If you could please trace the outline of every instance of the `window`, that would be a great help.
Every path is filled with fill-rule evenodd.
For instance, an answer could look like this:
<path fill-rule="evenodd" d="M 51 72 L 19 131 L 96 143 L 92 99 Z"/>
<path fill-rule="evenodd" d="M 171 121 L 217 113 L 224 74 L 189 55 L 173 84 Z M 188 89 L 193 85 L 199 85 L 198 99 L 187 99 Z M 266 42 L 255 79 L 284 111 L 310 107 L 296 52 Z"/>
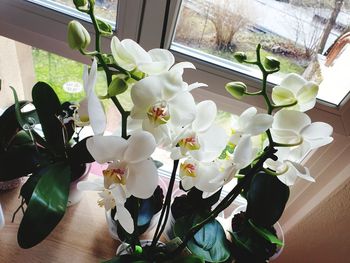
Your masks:
<path fill-rule="evenodd" d="M 290 72 L 302 74 L 308 79 L 321 83 L 325 72 L 327 79 L 329 74 L 322 70 L 323 56 L 340 35 L 348 31 L 350 19 L 350 1 L 346 0 L 341 1 L 291 0 L 280 1 L 274 0 L 237 0 L 233 1 L 225 0 L 183 0 L 171 48 L 175 51 L 240 73 L 260 79 L 260 73 L 254 65 L 238 64 L 232 55 L 236 51 L 245 51 L 249 57 L 254 58 L 256 44 L 261 43 L 263 56 L 275 56 L 281 61 L 281 68 L 279 73 L 272 76 L 269 81 L 273 83 L 278 83 L 283 75 Z M 326 95 L 324 86 L 329 86 L 327 82 L 321 85 L 320 99 L 338 105 L 343 98 L 348 92 L 341 88 L 337 94 Z"/>

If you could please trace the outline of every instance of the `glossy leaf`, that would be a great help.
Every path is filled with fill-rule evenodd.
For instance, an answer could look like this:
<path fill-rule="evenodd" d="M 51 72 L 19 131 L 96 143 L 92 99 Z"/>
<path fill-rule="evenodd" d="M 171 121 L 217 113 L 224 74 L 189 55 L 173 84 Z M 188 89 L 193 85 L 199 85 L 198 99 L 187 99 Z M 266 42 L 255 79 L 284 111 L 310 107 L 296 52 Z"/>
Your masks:
<path fill-rule="evenodd" d="M 91 163 L 95 161 L 93 157 L 91 155 L 86 146 L 86 140 L 91 137 L 87 137 L 77 143 L 71 148 L 67 150 L 68 158 L 71 162 L 72 163 L 76 164 Z"/>
<path fill-rule="evenodd" d="M 39 82 L 34 85 L 32 92 L 33 102 L 36 108 L 45 138 L 51 150 L 56 154 L 60 156 L 64 156 L 65 147 L 62 130 L 62 124 L 58 118 L 58 116 L 63 116 L 61 105 L 59 100 L 57 96 L 51 87 L 47 84 L 43 82 Z"/>
<path fill-rule="evenodd" d="M 282 245 L 283 247 L 283 242 L 276 237 L 276 235 L 275 235 L 269 231 L 265 228 L 257 226 L 251 221 L 253 220 L 248 220 L 249 223 L 255 231 L 265 239 L 268 241 L 281 247 Z"/>
<path fill-rule="evenodd" d="M 48 236 L 60 221 L 64 215 L 68 201 L 69 189 L 71 174 L 70 168 L 68 164 L 63 162 L 55 163 L 50 165 L 45 169 L 40 170 L 40 178 L 31 197 L 18 230 L 18 236 L 17 236 L 19 245 L 23 248 L 29 248 L 35 246 Z"/>
<path fill-rule="evenodd" d="M 250 186 L 247 196 L 247 217 L 251 219 L 257 225 L 264 227 L 269 227 L 275 224 L 281 216 L 283 212 L 289 197 L 289 187 L 282 183 L 277 177 L 262 172 L 255 175 L 252 180 Z"/>
<path fill-rule="evenodd" d="M 139 256 L 131 255 L 121 255 L 123 256 L 118 256 L 111 259 L 103 262 L 104 263 L 152 263 L 150 262 L 145 260 L 139 259 Z"/>
<path fill-rule="evenodd" d="M 181 256 L 174 259 L 169 260 L 164 262 L 165 263 L 202 263 L 206 262 L 201 258 L 193 255 L 190 255 L 186 256 Z"/>
<path fill-rule="evenodd" d="M 220 223 L 216 220 L 213 220 L 208 223 L 200 230 L 196 233 L 194 237 L 187 244 L 187 248 L 195 255 L 203 259 L 207 262 L 225 262 L 230 256 L 230 252 L 227 246 L 227 242 L 225 233 Z M 183 217 L 177 220 L 174 227 L 174 234 L 182 239 L 190 229 L 193 226 L 205 219 L 205 216 L 197 215 L 193 215 L 191 216 Z"/>

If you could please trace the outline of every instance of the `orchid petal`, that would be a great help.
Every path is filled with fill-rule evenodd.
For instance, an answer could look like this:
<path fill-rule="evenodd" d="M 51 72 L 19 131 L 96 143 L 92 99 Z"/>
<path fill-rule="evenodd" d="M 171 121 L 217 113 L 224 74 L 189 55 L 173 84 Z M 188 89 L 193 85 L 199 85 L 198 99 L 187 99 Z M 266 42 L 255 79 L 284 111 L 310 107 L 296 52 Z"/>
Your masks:
<path fill-rule="evenodd" d="M 279 143 L 288 144 L 292 144 L 300 142 L 302 138 L 300 136 L 298 133 L 292 130 L 274 129 L 272 129 L 271 132 L 272 138 L 273 138 L 275 142 Z"/>
<path fill-rule="evenodd" d="M 253 154 L 255 151 L 252 146 L 251 137 L 249 136 L 243 136 L 235 148 L 233 155 L 233 158 L 232 158 L 236 168 L 239 170 L 245 167 L 250 164 L 253 160 Z"/>
<path fill-rule="evenodd" d="M 280 86 L 277 86 L 273 88 L 272 93 L 272 97 L 271 95 L 273 102 L 277 105 L 284 105 L 293 103 L 296 99 L 294 93 L 288 89 Z"/>
<path fill-rule="evenodd" d="M 132 163 L 139 162 L 148 158 L 154 151 L 156 147 L 156 142 L 154 137 L 151 133 L 144 131 L 136 131 L 138 132 L 134 132 L 128 140 L 128 146 L 124 153 L 123 159 L 124 161 Z"/>
<path fill-rule="evenodd" d="M 306 84 L 306 80 L 299 75 L 294 73 L 290 73 L 281 81 L 280 86 L 288 89 L 294 93 L 295 94 L 297 93 L 300 88 Z"/>
<path fill-rule="evenodd" d="M 171 138 L 170 131 L 168 125 L 160 125 L 156 127 L 148 120 L 150 119 L 144 119 L 142 123 L 142 129 L 151 133 L 154 137 L 157 145 L 162 145 L 166 146 L 170 144 L 171 142 Z"/>
<path fill-rule="evenodd" d="M 208 85 L 204 83 L 195 82 L 195 83 L 190 84 L 187 89 L 187 91 L 192 91 L 194 89 L 201 87 L 208 87 Z"/>
<path fill-rule="evenodd" d="M 179 127 L 185 126 L 191 122 L 192 122 L 195 117 L 195 113 L 196 109 L 195 102 L 193 97 L 189 92 L 185 91 L 186 92 L 181 92 L 176 95 L 173 99 L 169 101 L 170 120 L 172 124 L 173 125 Z"/>
<path fill-rule="evenodd" d="M 170 51 L 162 49 L 153 49 L 148 52 L 152 60 L 151 62 L 139 64 L 139 70 L 145 73 L 150 75 L 157 74 L 167 71 L 173 65 L 175 61 L 174 57 Z"/>
<path fill-rule="evenodd" d="M 301 178 L 311 182 L 315 182 L 315 180 L 314 178 L 310 176 L 310 174 L 309 170 L 305 167 L 301 165 L 298 163 L 290 161 L 287 161 L 285 162 L 289 164 L 290 167 L 292 165 L 295 169 L 297 176 Z"/>
<path fill-rule="evenodd" d="M 136 64 L 134 58 L 130 54 L 124 47 L 120 41 L 116 36 L 114 36 L 111 41 L 111 47 L 112 55 L 117 64 L 126 70 L 131 71 L 136 67 Z"/>
<path fill-rule="evenodd" d="M 224 179 L 217 181 L 213 180 L 214 178 L 215 180 L 219 173 L 219 171 L 218 167 L 214 164 L 212 163 L 206 164 L 202 164 L 198 166 L 197 176 L 196 178 L 195 187 L 200 190 L 204 192 L 214 192 L 220 188 L 224 183 Z"/>
<path fill-rule="evenodd" d="M 197 69 L 196 68 L 192 63 L 188 62 L 180 62 L 176 64 L 175 64 L 170 70 L 174 72 L 176 72 L 181 75 L 182 75 L 185 68 L 193 69 Z"/>
<path fill-rule="evenodd" d="M 117 136 L 94 136 L 86 140 L 86 146 L 88 150 L 94 159 L 99 163 L 104 163 L 110 161 L 117 160 L 121 160 L 127 147 L 127 143 L 125 139 Z"/>
<path fill-rule="evenodd" d="M 273 129 L 277 129 L 290 130 L 295 131 L 299 133 L 302 129 L 311 123 L 311 119 L 305 113 L 293 110 L 282 110 L 277 112 L 274 116 Z"/>
<path fill-rule="evenodd" d="M 180 175 L 181 179 L 181 184 L 184 190 L 187 191 L 194 187 L 195 183 L 194 185 L 194 178 L 193 178 L 189 176 L 185 176 L 181 177 Z"/>
<path fill-rule="evenodd" d="M 137 43 L 133 40 L 131 39 L 125 39 L 121 41 L 121 43 L 127 51 L 132 56 L 134 60 L 136 65 L 138 66 L 139 63 L 142 63 L 151 62 L 151 56 Z"/>
<path fill-rule="evenodd" d="M 205 131 L 206 130 L 211 126 L 215 119 L 217 114 L 217 109 L 216 105 L 213 101 L 209 100 L 207 100 L 201 102 L 197 104 L 196 109 L 196 117 L 192 124 L 193 131 L 194 130 L 195 130 L 199 132 Z"/>
<path fill-rule="evenodd" d="M 304 103 L 317 100 L 316 99 L 316 98 L 319 88 L 317 84 L 313 82 L 309 82 L 301 88 L 297 93 L 296 95 L 298 100 L 298 103 Z"/>
<path fill-rule="evenodd" d="M 333 127 L 330 125 L 326 123 L 322 122 L 314 122 L 302 129 L 301 134 L 305 139 L 317 139 L 331 136 L 331 135 L 333 132 Z"/>
<path fill-rule="evenodd" d="M 152 160 L 145 160 L 140 162 L 136 163 L 129 164 L 128 168 L 129 170 L 128 176 L 126 184 L 126 187 L 130 193 L 134 196 L 139 198 L 146 199 L 152 196 L 158 184 L 158 174 L 157 169 Z"/>
<path fill-rule="evenodd" d="M 265 114 L 258 114 L 254 116 L 253 116 L 249 122 L 245 125 L 245 133 L 249 134 L 252 136 L 258 135 L 264 132 L 268 129 L 272 127 L 272 124 L 274 119 L 271 115 Z"/>
<path fill-rule="evenodd" d="M 137 107 L 144 110 L 146 112 L 148 109 L 150 107 L 159 100 L 161 100 L 161 91 L 163 87 L 162 83 L 158 80 L 160 79 L 155 76 L 152 76 L 145 78 L 136 83 L 131 89 L 130 94 L 133 104 Z"/>
<path fill-rule="evenodd" d="M 126 201 L 126 194 L 124 189 L 122 185 L 118 184 L 114 184 L 110 186 L 110 190 L 115 201 L 115 204 L 118 205 L 124 205 L 124 204 Z"/>
<path fill-rule="evenodd" d="M 100 101 L 96 95 L 94 89 L 96 83 L 97 75 L 97 60 L 94 58 L 89 75 L 88 76 L 88 82 L 84 87 L 87 95 L 88 101 L 88 112 L 90 123 L 95 135 L 103 134 L 105 130 L 106 126 L 106 117 L 104 111 L 104 110 Z M 87 70 L 86 66 L 84 70 Z"/>
<path fill-rule="evenodd" d="M 295 167 L 291 165 L 286 167 L 288 168 L 287 171 L 283 174 L 276 177 L 283 183 L 288 186 L 293 186 L 297 178 L 297 173 L 295 168 L 293 168 Z"/>
<path fill-rule="evenodd" d="M 233 160 L 236 165 L 237 169 L 241 169 L 245 167 L 251 163 L 254 158 L 253 153 L 253 149 L 251 140 L 250 136 L 244 135 L 243 135 L 235 149 L 233 155 Z"/>
<path fill-rule="evenodd" d="M 132 234 L 134 231 L 134 222 L 132 217 L 129 211 L 122 205 L 117 205 L 116 210 L 115 220 L 118 220 L 123 229 L 130 234 Z"/>

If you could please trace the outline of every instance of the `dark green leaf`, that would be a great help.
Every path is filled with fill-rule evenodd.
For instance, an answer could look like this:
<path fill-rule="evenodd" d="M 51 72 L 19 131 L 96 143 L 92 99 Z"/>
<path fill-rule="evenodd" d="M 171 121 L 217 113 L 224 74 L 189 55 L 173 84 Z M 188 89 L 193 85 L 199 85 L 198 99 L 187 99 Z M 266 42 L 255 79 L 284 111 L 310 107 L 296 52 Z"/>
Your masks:
<path fill-rule="evenodd" d="M 281 247 L 282 245 L 283 247 L 283 242 L 277 238 L 275 234 L 272 233 L 265 228 L 257 226 L 251 221 L 253 220 L 248 220 L 249 224 L 252 226 L 255 231 L 265 239 L 268 241 Z"/>
<path fill-rule="evenodd" d="M 40 170 L 41 176 L 34 190 L 18 230 L 18 236 L 17 236 L 19 245 L 23 248 L 29 248 L 34 246 L 39 243 L 48 236 L 60 221 L 64 215 L 67 205 L 71 175 L 70 166 L 66 163 L 61 162 L 50 165 L 46 169 Z"/>
<path fill-rule="evenodd" d="M 247 196 L 247 217 L 253 220 L 254 223 L 260 226 L 265 227 L 269 227 L 275 224 L 281 216 L 283 212 L 289 197 L 289 187 L 284 184 L 275 176 L 274 176 L 261 172 L 254 176 L 251 182 L 249 190 Z"/>
<path fill-rule="evenodd" d="M 36 108 L 40 121 L 45 138 L 51 150 L 56 154 L 60 156 L 64 156 L 65 146 L 62 129 L 62 124 L 58 117 L 59 116 L 63 116 L 61 105 L 59 100 L 57 96 L 51 87 L 47 84 L 43 82 L 38 82 L 33 88 L 32 92 L 33 102 Z"/>
<path fill-rule="evenodd" d="M 94 162 L 94 159 L 89 152 L 86 146 L 86 140 L 91 137 L 87 137 L 77 143 L 71 148 L 67 150 L 67 153 L 69 157 L 70 162 L 75 164 L 79 164 L 88 163 Z"/>
<path fill-rule="evenodd" d="M 227 260 L 230 256 L 230 252 L 228 248 L 227 243 L 226 236 L 224 230 L 220 224 L 217 220 L 213 220 L 208 223 L 200 230 L 195 234 L 194 238 L 190 240 L 187 244 L 187 248 L 194 254 L 202 258 L 208 262 L 223 262 Z M 183 217 L 177 220 L 174 227 L 174 234 L 182 239 L 190 229 L 193 226 L 205 219 L 205 216 L 201 215 L 190 215 L 192 216 Z"/>

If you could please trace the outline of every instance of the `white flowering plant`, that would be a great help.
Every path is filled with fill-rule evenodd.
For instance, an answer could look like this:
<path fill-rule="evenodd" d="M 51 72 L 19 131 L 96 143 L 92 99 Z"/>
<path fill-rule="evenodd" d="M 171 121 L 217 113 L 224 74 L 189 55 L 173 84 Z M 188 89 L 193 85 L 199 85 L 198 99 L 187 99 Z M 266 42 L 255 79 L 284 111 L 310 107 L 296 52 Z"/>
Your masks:
<path fill-rule="evenodd" d="M 315 106 L 318 86 L 295 74 L 289 74 L 269 93 L 267 85 L 268 76 L 279 71 L 280 64 L 276 59 L 269 57 L 262 59 L 259 44 L 254 59 L 248 59 L 245 53 L 238 52 L 234 55 L 239 62 L 256 65 L 262 73 L 262 89 L 251 93 L 243 82 L 229 82 L 225 89 L 238 100 L 246 96 L 259 96 L 265 101 L 266 111 L 261 113 L 252 106 L 238 116 L 233 116 L 229 133 L 216 122 L 218 111 L 214 101 L 208 100 L 197 103 L 190 92 L 194 89 L 207 86 L 202 83 L 187 84 L 182 77 L 185 70 L 194 70 L 195 66 L 188 62 L 175 63 L 174 55 L 167 50 L 158 48 L 147 51 L 131 39 L 119 40 L 113 33 L 111 26 L 95 17 L 93 0 L 73 0 L 77 9 L 89 15 L 95 30 L 95 47 L 91 51 L 89 33 L 77 20 L 68 24 L 68 42 L 70 47 L 91 58 L 92 66 L 84 75 L 84 85 L 87 96 L 80 104 L 74 118 L 76 125 L 91 125 L 95 135 L 86 140 L 86 148 L 97 163 L 108 164 L 101 177 L 94 180 L 79 183 L 79 189 L 98 191 L 100 196 L 98 203 L 106 209 L 117 224 L 119 237 L 130 244 L 128 253 L 117 256 L 107 262 L 227 262 L 234 260 L 238 262 L 266 262 L 282 244 L 275 232 L 274 225 L 281 216 L 289 196 L 289 188 L 299 178 L 314 182 L 307 168 L 300 163 L 302 157 L 308 152 L 331 142 L 332 126 L 322 122 L 312 122 L 305 112 Z M 151 157 L 157 146 L 166 149 L 173 160 L 173 168 L 164 199 L 158 184 L 159 177 L 156 163 Z M 106 127 L 106 118 L 100 99 L 110 99 L 121 114 L 121 135 L 104 135 Z M 247 200 L 247 211 L 233 218 L 228 230 L 216 219 L 239 195 Z M 106 95 L 99 97 L 94 93 L 97 69 L 102 69 L 107 77 Z M 151 243 L 142 246 L 139 237 L 145 232 L 156 212 L 159 216 Z M 175 222 L 172 226 L 174 239 L 160 245 L 159 241 L 168 225 L 170 214 Z M 131 111 L 125 110 L 118 97 L 129 89 L 133 106 Z M 111 37 L 111 52 L 107 53 L 101 49 L 101 36 Z M 177 173 L 181 187 L 187 194 L 172 198 Z M 221 189 L 235 177 L 238 181 L 225 197 L 221 198 Z"/>

